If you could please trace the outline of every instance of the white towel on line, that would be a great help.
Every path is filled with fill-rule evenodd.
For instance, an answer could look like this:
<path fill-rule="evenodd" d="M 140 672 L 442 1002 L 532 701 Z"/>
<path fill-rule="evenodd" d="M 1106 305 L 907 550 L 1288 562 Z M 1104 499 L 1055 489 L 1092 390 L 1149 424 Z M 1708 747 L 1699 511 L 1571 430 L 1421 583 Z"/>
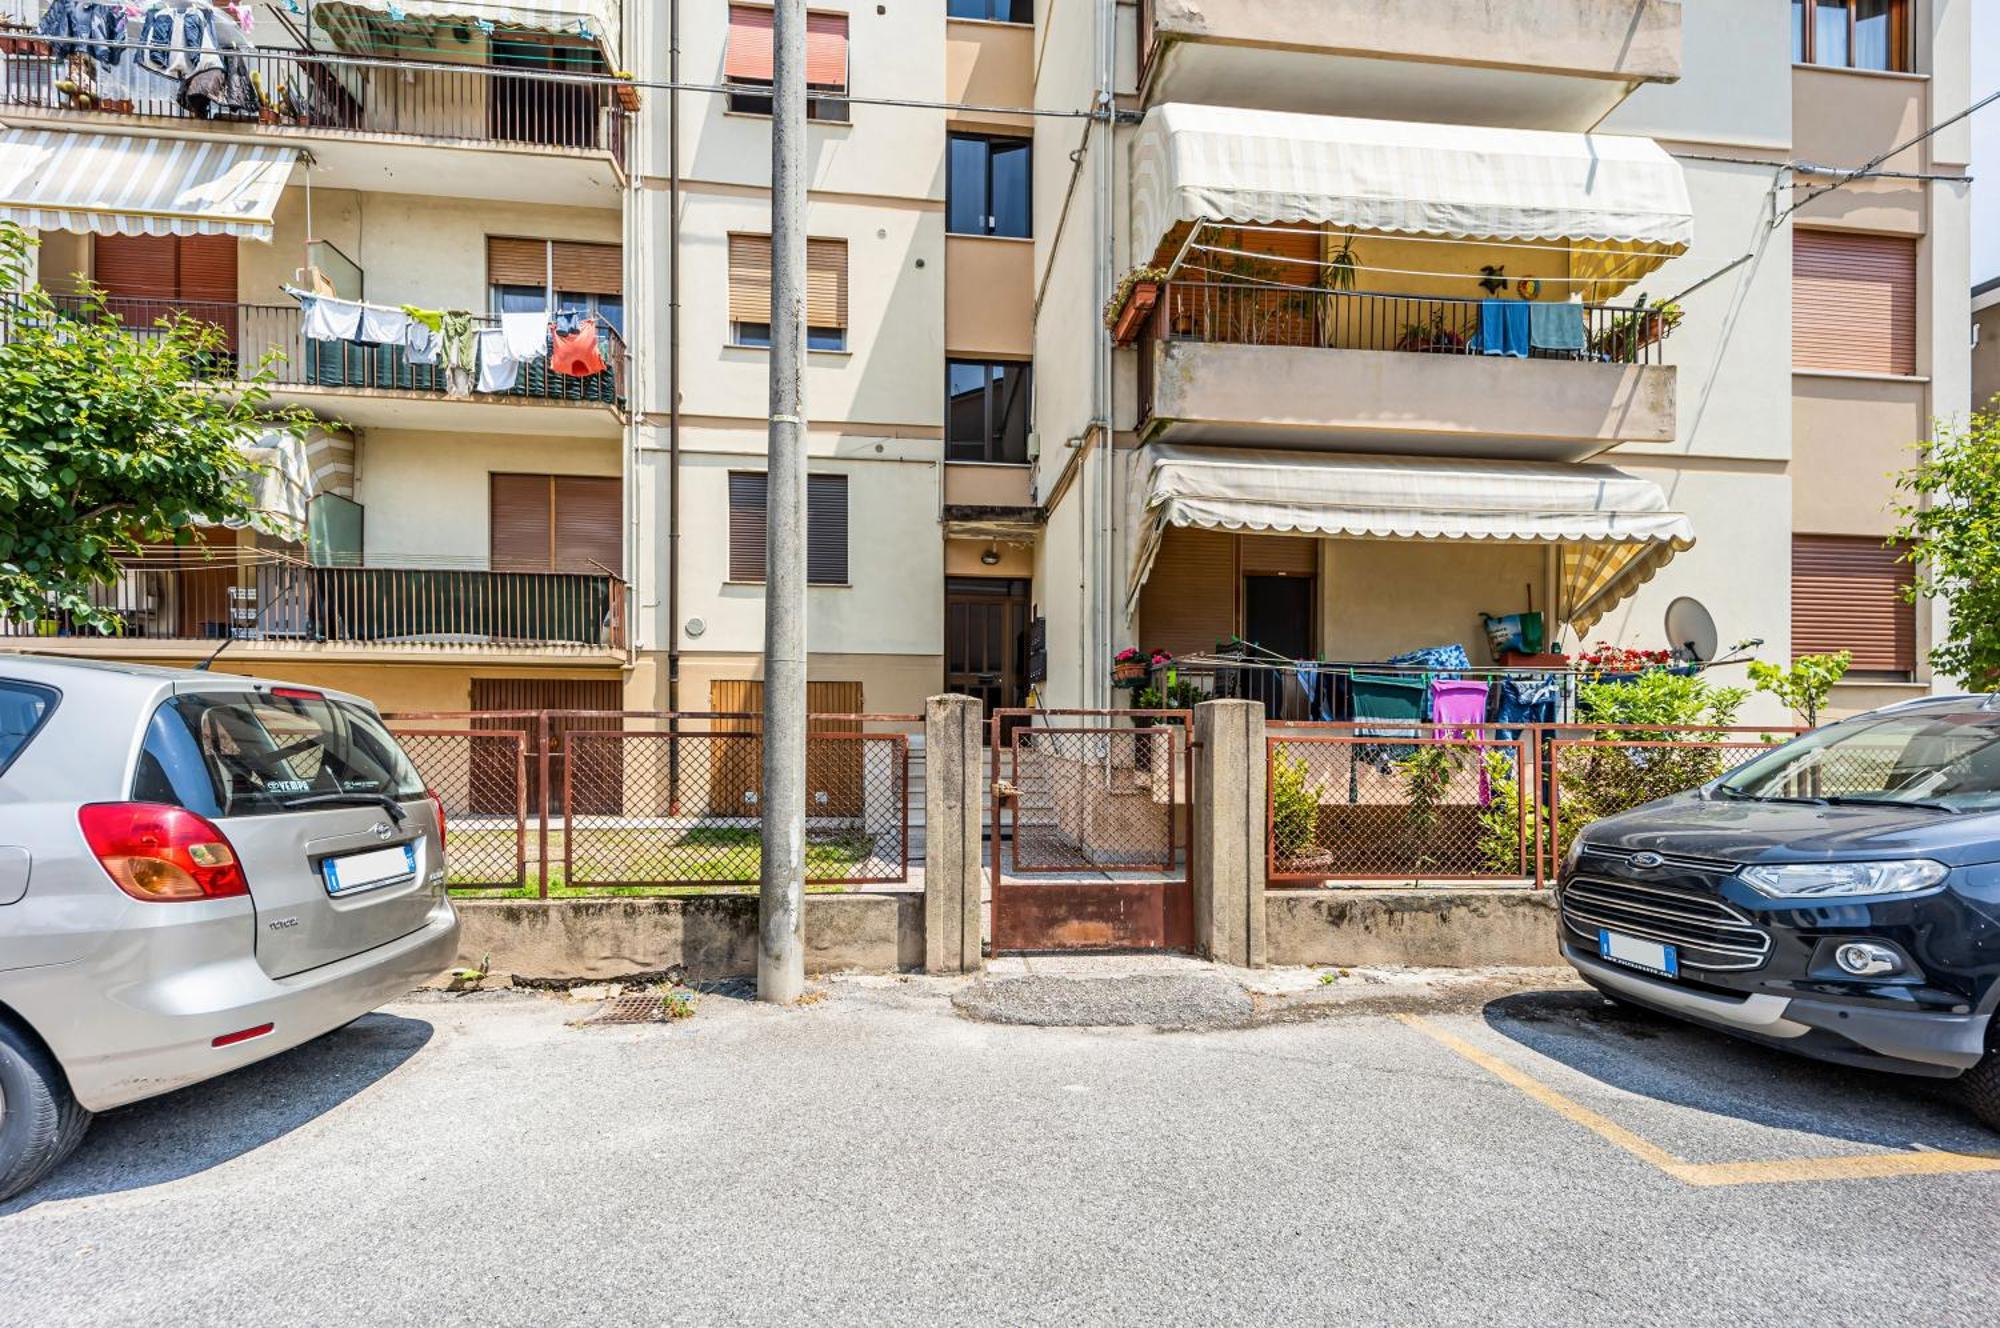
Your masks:
<path fill-rule="evenodd" d="M 363 311 L 361 304 L 330 297 L 314 297 L 305 303 L 303 334 L 306 339 L 328 341 L 349 341 L 355 339 L 360 329 Z"/>
<path fill-rule="evenodd" d="M 547 310 L 502 313 L 500 317 L 502 330 L 515 359 L 524 361 L 538 358 L 546 352 L 550 329 L 550 316 Z"/>
<path fill-rule="evenodd" d="M 408 315 L 399 310 L 368 306 L 363 306 L 358 339 L 369 343 L 400 346 L 405 343 L 408 329 L 412 321 Z"/>
<path fill-rule="evenodd" d="M 491 393 L 500 393 L 512 390 L 517 381 L 520 361 L 512 354 L 505 332 L 499 329 L 484 329 L 477 334 L 479 355 L 477 391 Z"/>

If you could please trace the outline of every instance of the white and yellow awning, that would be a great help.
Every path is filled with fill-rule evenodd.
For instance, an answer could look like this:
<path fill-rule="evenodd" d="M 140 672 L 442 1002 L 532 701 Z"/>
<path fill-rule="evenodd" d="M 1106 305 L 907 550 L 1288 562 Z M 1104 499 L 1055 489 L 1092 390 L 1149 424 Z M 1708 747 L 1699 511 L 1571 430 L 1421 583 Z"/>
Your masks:
<path fill-rule="evenodd" d="M 617 0 L 382 0 L 320 0 L 311 7 L 312 21 L 329 31 L 357 41 L 364 36 L 359 20 L 370 16 L 391 22 L 458 23 L 473 25 L 489 33 L 497 27 L 563 34 L 597 44 L 612 70 L 621 67 L 620 5 Z"/>
<path fill-rule="evenodd" d="M 1345 118 L 1170 102 L 1148 110 L 1132 146 L 1132 248 L 1145 262 L 1172 258 L 1169 242 L 1184 223 L 1311 224 L 1345 232 L 1376 232 L 1508 243 L 1562 243 L 1571 251 L 1574 277 L 1629 282 L 1689 248 L 1693 233 L 1692 211 L 1681 166 L 1650 138 Z"/>
<path fill-rule="evenodd" d="M 102 234 L 153 235 L 227 234 L 270 242 L 277 204 L 300 154 L 297 149 L 266 144 L 210 142 L 99 133 L 9 129 L 0 140 L 0 216 L 30 229 Z"/>
<path fill-rule="evenodd" d="M 1153 443 L 1137 452 L 1133 480 L 1133 554 L 1126 613 L 1134 612 L 1167 528 L 1174 526 L 1372 539 L 1525 541 L 1557 545 L 1561 550 L 1561 621 L 1581 635 L 1695 540 L 1692 524 L 1684 514 L 1671 510 L 1659 485 L 1606 465 L 1196 447 Z"/>

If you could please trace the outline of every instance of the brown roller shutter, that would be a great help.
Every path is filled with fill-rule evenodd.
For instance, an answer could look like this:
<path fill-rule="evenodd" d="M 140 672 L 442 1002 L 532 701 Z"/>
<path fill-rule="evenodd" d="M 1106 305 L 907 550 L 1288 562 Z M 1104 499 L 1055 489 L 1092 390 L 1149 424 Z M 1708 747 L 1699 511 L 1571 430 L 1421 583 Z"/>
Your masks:
<path fill-rule="evenodd" d="M 1799 229 L 1793 238 L 1793 364 L 1799 368 L 1909 375 L 1916 373 L 1916 261 L 1914 240 L 1904 237 Z"/>
<path fill-rule="evenodd" d="M 730 581 L 761 582 L 766 577 L 766 477 L 763 473 L 731 472 L 728 477 L 728 497 L 729 577 Z"/>
<path fill-rule="evenodd" d="M 807 17 L 806 52 L 806 82 L 815 87 L 845 90 L 847 85 L 848 20 L 846 14 L 810 12 Z"/>
<path fill-rule="evenodd" d="M 768 323 L 771 315 L 771 243 L 769 235 L 733 234 L 729 235 L 729 317 L 732 322 Z"/>
<path fill-rule="evenodd" d="M 550 567 L 552 542 L 552 492 L 548 475 L 492 474 L 490 485 L 490 567 L 497 571 L 543 571 Z"/>
<path fill-rule="evenodd" d="M 847 327 L 847 246 L 845 240 L 809 239 L 807 243 L 806 320 L 809 327 L 842 328 Z M 767 259 L 770 244 L 766 239 Z"/>
<path fill-rule="evenodd" d="M 559 476 L 554 479 L 553 564 L 556 571 L 622 575 L 622 534 L 623 512 L 621 480 L 614 478 Z"/>
<path fill-rule="evenodd" d="M 622 293 L 622 247 L 615 244 L 555 241 L 551 245 L 555 289 L 560 292 L 614 295 Z"/>
<path fill-rule="evenodd" d="M 729 8 L 729 30 L 724 72 L 725 79 L 770 82 L 774 79 L 773 10 L 732 4 Z"/>
<path fill-rule="evenodd" d="M 808 583 L 818 585 L 843 585 L 848 583 L 848 488 L 846 475 L 809 475 L 807 489 Z"/>
<path fill-rule="evenodd" d="M 1794 535 L 1792 555 L 1792 647 L 1794 656 L 1851 650 L 1855 671 L 1909 674 L 1915 667 L 1915 609 L 1902 596 L 1902 587 L 1911 582 L 1911 567 L 1900 560 L 1905 548 L 1873 537 Z"/>
<path fill-rule="evenodd" d="M 234 304 L 238 298 L 238 239 L 231 235 L 197 235 L 178 237 L 178 295 L 191 302 Z"/>
<path fill-rule="evenodd" d="M 493 236 L 488 238 L 488 284 L 493 285 L 519 285 L 546 288 L 548 280 L 549 248 L 545 240 Z"/>
<path fill-rule="evenodd" d="M 178 294 L 177 261 L 177 237 L 144 235 L 99 235 L 94 240 L 93 281 L 111 297 L 130 299 L 170 299 Z"/>
<path fill-rule="evenodd" d="M 1241 571 L 1245 574 L 1311 576 L 1317 572 L 1317 541 L 1307 537 L 1247 534 L 1240 536 Z"/>
<path fill-rule="evenodd" d="M 1227 532 L 1173 527 L 1165 532 L 1163 543 L 1141 595 L 1139 629 L 1144 648 L 1165 649 L 1178 656 L 1211 651 L 1236 634 L 1238 574 L 1235 557 L 1235 537 Z"/>

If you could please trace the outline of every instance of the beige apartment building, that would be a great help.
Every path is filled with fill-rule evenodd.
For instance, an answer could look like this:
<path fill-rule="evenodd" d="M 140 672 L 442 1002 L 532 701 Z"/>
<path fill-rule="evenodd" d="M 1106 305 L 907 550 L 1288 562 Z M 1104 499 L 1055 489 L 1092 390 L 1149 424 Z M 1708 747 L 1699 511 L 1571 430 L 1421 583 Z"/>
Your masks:
<path fill-rule="evenodd" d="M 809 266 L 810 669 L 821 710 L 907 712 L 943 688 L 1006 705 L 1111 705 L 1110 656 L 1128 644 L 1199 656 L 1239 636 L 1293 658 L 1363 662 L 1448 643 L 1486 659 L 1481 615 L 1544 611 L 1567 644 L 1665 645 L 1665 606 L 1686 596 L 1767 658 L 1835 646 L 1857 651 L 1849 708 L 1924 689 L 1928 614 L 1901 603 L 1885 505 L 1901 448 L 1968 397 L 1966 126 L 1954 125 L 1884 163 L 1884 175 L 1816 192 L 1968 102 L 1968 6 L 1948 0 L 1556 0 L 1521 8 L 1464 0 L 825 0 L 810 7 Z M 324 421 L 292 468 L 300 538 L 205 531 L 213 558 L 165 549 L 109 594 L 128 631 L 108 641 L 51 622 L 7 625 L 1 645 L 186 662 L 233 638 L 217 665 L 354 688 L 396 709 L 741 709 L 758 701 L 768 320 L 770 7 L 755 0 L 402 0 L 252 5 L 256 106 L 197 115 L 174 90 L 107 77 L 81 102 L 71 55 L 8 41 L 3 212 L 40 231 L 44 284 L 66 294 L 86 275 L 137 323 L 176 307 L 223 324 L 241 364 L 279 349 L 277 396 Z M 506 314 L 547 310 L 592 320 L 604 368 L 578 376 L 527 356 L 506 388 L 462 391 L 403 346 L 312 334 L 296 291 L 396 311 L 469 311 L 495 337 Z M 635 87 L 572 78 L 628 71 Z"/>

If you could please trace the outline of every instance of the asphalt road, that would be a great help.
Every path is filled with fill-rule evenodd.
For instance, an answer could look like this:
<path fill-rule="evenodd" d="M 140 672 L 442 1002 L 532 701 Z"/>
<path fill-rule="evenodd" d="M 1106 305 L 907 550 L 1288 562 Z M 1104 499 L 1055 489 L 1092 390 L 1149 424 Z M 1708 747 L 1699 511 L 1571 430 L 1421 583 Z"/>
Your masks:
<path fill-rule="evenodd" d="M 710 996 L 694 1019 L 666 1026 L 571 1028 L 580 1008 L 518 994 L 411 1000 L 256 1069 L 104 1117 L 66 1171 L 0 1210 L 0 1325 L 483 1325 L 1316 1322 L 1371 1324 L 1992 1324 L 2000 1295 L 2000 1171 L 1970 1153 L 2000 1151 L 2000 1141 L 1931 1093 L 1799 1062 L 1562 993 L 1508 995 L 1477 1010 L 1332 1018 L 1208 1032 L 1042 1028 L 974 1022 L 953 1014 L 946 985 L 881 980 L 836 983 L 825 1001 L 786 1012 Z M 1884 1165 L 1943 1174 L 1872 1175 Z"/>

